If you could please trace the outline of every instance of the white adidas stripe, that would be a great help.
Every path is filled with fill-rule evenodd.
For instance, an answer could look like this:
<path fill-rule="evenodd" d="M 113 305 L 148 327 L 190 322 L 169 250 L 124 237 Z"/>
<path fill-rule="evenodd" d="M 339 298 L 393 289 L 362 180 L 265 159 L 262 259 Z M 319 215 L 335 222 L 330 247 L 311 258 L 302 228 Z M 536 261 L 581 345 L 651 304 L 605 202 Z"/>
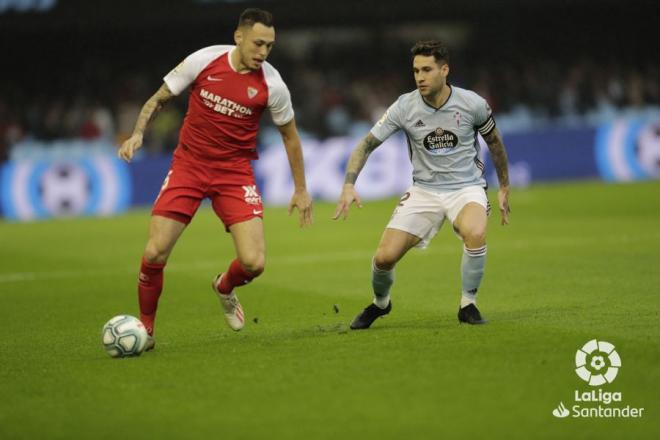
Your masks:
<path fill-rule="evenodd" d="M 482 247 L 474 249 L 470 249 L 466 247 L 464 247 L 465 252 L 469 255 L 472 256 L 481 256 L 486 255 L 487 251 L 487 244 Z"/>

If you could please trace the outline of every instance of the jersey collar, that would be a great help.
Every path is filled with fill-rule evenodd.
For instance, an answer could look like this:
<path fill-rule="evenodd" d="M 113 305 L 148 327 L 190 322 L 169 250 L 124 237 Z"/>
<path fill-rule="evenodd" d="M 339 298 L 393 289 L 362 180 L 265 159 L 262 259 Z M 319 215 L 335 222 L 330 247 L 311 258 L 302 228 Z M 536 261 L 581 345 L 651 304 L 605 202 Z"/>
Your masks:
<path fill-rule="evenodd" d="M 437 111 L 443 108 L 450 100 L 453 94 L 453 88 L 447 81 L 447 85 L 450 89 L 450 93 L 445 101 L 438 107 L 436 107 L 427 102 L 419 92 L 417 89 L 418 95 L 421 100 L 425 105 L 425 106 L 434 111 Z"/>
<path fill-rule="evenodd" d="M 228 63 L 233 72 L 234 72 L 240 75 L 244 75 L 252 73 L 253 71 L 249 69 L 247 71 L 243 72 L 239 72 L 236 67 L 232 64 L 232 54 L 237 50 L 237 46 L 233 46 L 233 48 L 228 52 L 227 53 L 228 59 Z M 260 69 L 264 68 L 263 67 L 263 63 L 261 67 Z"/>
<path fill-rule="evenodd" d="M 233 65 L 232 60 L 233 53 L 237 50 L 236 46 L 235 45 L 228 53 L 228 62 L 229 66 L 235 73 L 239 73 L 235 66 Z"/>

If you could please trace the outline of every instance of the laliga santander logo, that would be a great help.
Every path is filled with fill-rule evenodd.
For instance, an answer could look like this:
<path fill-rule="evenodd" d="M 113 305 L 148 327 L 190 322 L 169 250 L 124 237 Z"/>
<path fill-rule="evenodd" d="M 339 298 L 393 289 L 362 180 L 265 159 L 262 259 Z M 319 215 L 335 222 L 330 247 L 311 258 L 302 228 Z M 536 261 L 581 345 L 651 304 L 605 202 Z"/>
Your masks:
<path fill-rule="evenodd" d="M 605 341 L 599 341 L 595 339 L 589 341 L 576 352 L 575 360 L 576 366 L 576 374 L 583 380 L 592 386 L 599 386 L 608 383 L 612 383 L 616 377 L 621 366 L 621 360 L 613 344 Z"/>
<path fill-rule="evenodd" d="M 564 406 L 563 402 L 560 402 L 560 403 L 557 408 L 555 408 L 552 412 L 553 415 L 558 418 L 564 418 L 569 416 L 570 414 L 569 410 Z"/>
<path fill-rule="evenodd" d="M 557 418 L 642 418 L 645 408 L 628 405 L 624 405 L 622 401 L 623 395 L 622 391 L 606 391 L 601 388 L 585 391 L 575 390 L 573 404 L 567 407 L 560 401 L 559 405 L 552 410 L 552 415 Z M 596 387 L 612 383 L 616 377 L 622 364 L 620 357 L 615 349 L 614 345 L 608 342 L 592 339 L 586 343 L 576 352 L 575 359 L 577 375 L 591 386 Z"/>

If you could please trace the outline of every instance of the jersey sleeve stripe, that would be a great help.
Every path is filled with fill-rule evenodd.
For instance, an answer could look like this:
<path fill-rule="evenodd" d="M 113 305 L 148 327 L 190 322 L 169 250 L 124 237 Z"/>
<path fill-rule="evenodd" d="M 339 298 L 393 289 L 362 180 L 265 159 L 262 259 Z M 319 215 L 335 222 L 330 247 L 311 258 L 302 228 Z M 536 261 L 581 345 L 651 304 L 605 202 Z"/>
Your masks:
<path fill-rule="evenodd" d="M 487 136 L 495 127 L 495 122 L 493 117 L 489 115 L 489 118 L 481 126 L 477 127 L 478 130 L 482 136 Z"/>

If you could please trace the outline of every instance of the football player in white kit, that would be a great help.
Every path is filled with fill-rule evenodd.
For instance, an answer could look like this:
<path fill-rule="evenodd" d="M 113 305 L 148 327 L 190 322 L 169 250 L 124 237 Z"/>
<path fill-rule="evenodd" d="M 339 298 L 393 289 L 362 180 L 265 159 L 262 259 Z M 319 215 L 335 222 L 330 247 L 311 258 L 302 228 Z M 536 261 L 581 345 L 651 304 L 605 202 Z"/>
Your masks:
<path fill-rule="evenodd" d="M 372 285 L 375 299 L 351 323 L 351 329 L 366 329 L 378 318 L 391 312 L 390 289 L 394 281 L 394 266 L 413 247 L 426 247 L 447 218 L 464 243 L 464 250 L 461 265 L 462 293 L 458 315 L 459 323 L 480 324 L 486 323 L 476 306 L 476 296 L 484 272 L 487 250 L 486 241 L 487 219 L 490 209 L 485 190 L 484 165 L 479 158 L 478 134 L 482 135 L 488 146 L 499 181 L 498 201 L 502 225 L 508 224 L 509 208 L 509 183 L 506 151 L 487 102 L 474 92 L 448 84 L 449 62 L 448 50 L 440 41 L 419 41 L 412 49 L 414 78 L 418 89 L 400 96 L 353 151 L 347 166 L 344 186 L 333 219 L 346 218 L 352 203 L 362 206 L 354 185 L 371 152 L 395 132 L 403 130 L 407 137 L 410 159 L 413 166 L 413 184 L 403 196 L 384 232 L 372 261 Z"/>

